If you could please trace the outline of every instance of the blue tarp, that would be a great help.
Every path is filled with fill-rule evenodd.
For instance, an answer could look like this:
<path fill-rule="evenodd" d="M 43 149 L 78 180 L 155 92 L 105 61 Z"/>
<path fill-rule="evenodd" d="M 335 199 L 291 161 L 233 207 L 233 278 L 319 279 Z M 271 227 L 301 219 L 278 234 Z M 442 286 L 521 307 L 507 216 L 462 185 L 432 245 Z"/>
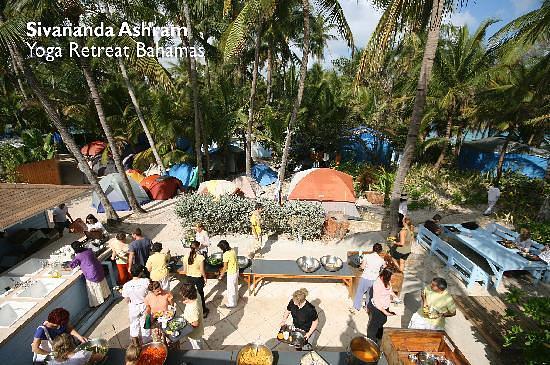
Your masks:
<path fill-rule="evenodd" d="M 193 151 L 193 147 L 190 141 L 183 137 L 177 137 L 175 142 L 178 149 L 183 151 L 187 153 L 192 153 Z"/>
<path fill-rule="evenodd" d="M 260 186 L 266 186 L 276 182 L 277 180 L 277 173 L 273 170 L 266 164 L 256 164 L 252 166 L 251 173 L 253 178 L 257 181 Z"/>
<path fill-rule="evenodd" d="M 344 161 L 369 162 L 376 164 L 390 165 L 393 149 L 389 141 L 372 129 L 364 127 L 359 127 L 351 130 L 351 135 L 343 140 L 341 147 L 342 158 Z"/>
<path fill-rule="evenodd" d="M 193 177 L 197 172 L 195 167 L 191 165 L 187 164 L 176 164 L 171 166 L 168 175 L 176 178 L 180 180 L 184 187 L 197 187 L 193 185 L 194 181 Z"/>
<path fill-rule="evenodd" d="M 548 159 L 532 155 L 515 153 L 506 153 L 503 165 L 503 171 L 509 170 L 520 173 L 531 178 L 544 178 L 548 163 Z M 483 151 L 467 146 L 462 146 L 458 160 L 459 168 L 466 170 L 475 170 L 483 172 L 496 171 L 499 157 L 499 152 L 491 152 Z"/>

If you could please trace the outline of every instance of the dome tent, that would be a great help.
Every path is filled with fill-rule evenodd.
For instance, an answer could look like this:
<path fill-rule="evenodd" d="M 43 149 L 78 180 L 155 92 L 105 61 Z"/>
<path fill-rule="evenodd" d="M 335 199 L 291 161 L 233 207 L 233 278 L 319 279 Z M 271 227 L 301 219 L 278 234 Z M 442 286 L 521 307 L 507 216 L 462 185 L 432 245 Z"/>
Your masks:
<path fill-rule="evenodd" d="M 222 195 L 226 195 L 226 194 L 230 195 L 234 194 L 240 190 L 237 187 L 233 182 L 225 180 L 210 180 L 202 183 L 199 186 L 197 193 L 206 195 L 207 194 L 213 195 L 215 198 L 219 198 Z"/>
<path fill-rule="evenodd" d="M 114 210 L 119 211 L 127 211 L 131 210 L 128 198 L 123 186 L 122 177 L 117 172 L 106 176 L 101 179 L 100 184 L 103 191 L 104 191 Z M 128 179 L 135 196 L 139 204 L 142 205 L 146 203 L 150 200 L 147 194 L 139 184 L 132 179 Z M 103 205 L 102 205 L 98 195 L 94 192 L 92 196 L 92 205 L 99 213 L 103 213 L 105 211 Z"/>
<path fill-rule="evenodd" d="M 94 141 L 84 145 L 81 149 L 81 153 L 86 156 L 95 156 L 100 154 L 104 151 L 107 146 L 106 142 L 100 141 Z"/>
<path fill-rule="evenodd" d="M 129 169 L 127 171 L 126 169 L 126 174 L 135 181 L 139 184 L 145 177 L 139 170 Z"/>
<path fill-rule="evenodd" d="M 267 186 L 276 182 L 278 177 L 277 178 L 277 173 L 273 170 L 267 165 L 262 163 L 258 163 L 253 165 L 251 171 L 252 177 L 257 181 L 260 186 Z"/>
<path fill-rule="evenodd" d="M 156 200 L 166 200 L 172 198 L 177 194 L 179 189 L 182 193 L 185 189 L 180 180 L 174 177 L 168 176 L 151 175 L 142 180 L 140 184 L 141 186 L 146 192 L 151 199 Z"/>
<path fill-rule="evenodd" d="M 355 193 L 353 185 L 353 178 L 349 175 L 339 171 L 328 168 L 316 168 L 298 172 L 292 179 L 289 187 L 288 200 L 299 200 L 320 201 L 326 212 L 333 211 L 340 211 L 349 217 L 355 218 L 359 218 L 360 216 L 355 205 Z"/>
<path fill-rule="evenodd" d="M 189 164 L 176 164 L 171 166 L 169 172 L 168 170 L 168 175 L 176 178 L 180 180 L 184 187 L 192 187 L 196 188 L 198 180 L 197 176 L 197 168 Z"/>

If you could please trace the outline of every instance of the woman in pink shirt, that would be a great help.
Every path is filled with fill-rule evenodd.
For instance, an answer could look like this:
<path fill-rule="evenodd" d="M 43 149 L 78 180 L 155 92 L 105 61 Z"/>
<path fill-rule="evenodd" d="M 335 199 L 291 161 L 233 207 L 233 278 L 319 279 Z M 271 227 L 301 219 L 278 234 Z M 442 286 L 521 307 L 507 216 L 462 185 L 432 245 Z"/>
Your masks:
<path fill-rule="evenodd" d="M 389 316 L 395 315 L 395 313 L 389 310 L 389 308 L 392 298 L 398 298 L 393 292 L 393 290 L 390 282 L 393 272 L 385 267 L 382 271 L 373 286 L 373 295 L 371 301 L 368 305 L 370 312 L 369 321 L 367 331 L 367 337 L 375 341 L 381 340 L 383 333 L 383 327 L 387 320 L 388 315 Z"/>

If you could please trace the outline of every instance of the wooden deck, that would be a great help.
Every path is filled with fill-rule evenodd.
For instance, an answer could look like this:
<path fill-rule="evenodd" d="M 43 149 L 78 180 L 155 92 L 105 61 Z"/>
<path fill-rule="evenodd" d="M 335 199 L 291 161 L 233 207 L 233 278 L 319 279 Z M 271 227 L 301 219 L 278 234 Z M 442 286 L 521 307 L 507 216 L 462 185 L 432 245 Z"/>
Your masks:
<path fill-rule="evenodd" d="M 521 364 L 522 360 L 520 348 L 514 347 L 503 347 L 505 333 L 512 326 L 512 322 L 506 320 L 507 311 L 513 311 L 519 314 L 513 323 L 520 323 L 523 328 L 528 328 L 537 329 L 537 324 L 533 320 L 521 314 L 517 306 L 505 303 L 499 296 L 460 296 L 454 295 L 454 300 L 466 318 L 473 326 L 498 356 L 503 364 Z"/>

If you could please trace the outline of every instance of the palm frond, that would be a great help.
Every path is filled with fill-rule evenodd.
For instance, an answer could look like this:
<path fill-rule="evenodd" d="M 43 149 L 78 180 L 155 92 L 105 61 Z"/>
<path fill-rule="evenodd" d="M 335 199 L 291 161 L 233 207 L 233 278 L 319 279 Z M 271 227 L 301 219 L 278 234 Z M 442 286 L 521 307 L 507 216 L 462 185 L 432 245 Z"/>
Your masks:
<path fill-rule="evenodd" d="M 340 4 L 337 0 L 315 0 L 321 13 L 329 23 L 334 24 L 337 28 L 337 30 L 342 38 L 347 42 L 347 46 L 351 49 L 353 54 L 355 48 L 353 35 L 342 8 Z"/>

